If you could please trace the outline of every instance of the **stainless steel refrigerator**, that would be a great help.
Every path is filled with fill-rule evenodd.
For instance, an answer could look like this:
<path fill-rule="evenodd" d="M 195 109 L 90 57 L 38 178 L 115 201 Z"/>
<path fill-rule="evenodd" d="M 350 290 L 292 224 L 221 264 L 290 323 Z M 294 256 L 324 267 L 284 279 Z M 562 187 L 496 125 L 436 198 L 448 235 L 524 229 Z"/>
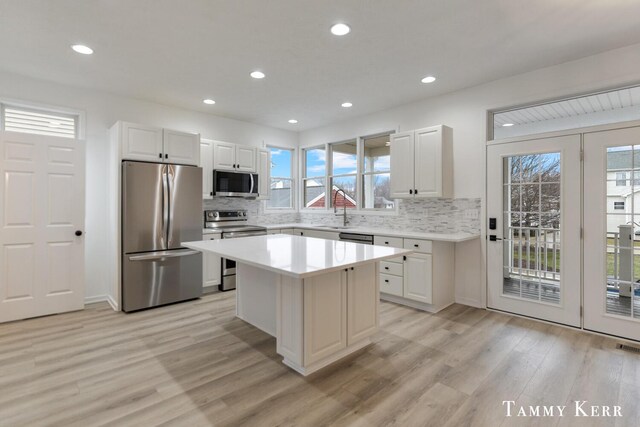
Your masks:
<path fill-rule="evenodd" d="M 122 165 L 122 229 L 121 243 L 122 251 L 122 310 L 128 312 L 199 297 L 202 293 L 202 253 L 181 247 L 181 242 L 202 240 L 202 168 L 191 166 L 124 161 Z"/>

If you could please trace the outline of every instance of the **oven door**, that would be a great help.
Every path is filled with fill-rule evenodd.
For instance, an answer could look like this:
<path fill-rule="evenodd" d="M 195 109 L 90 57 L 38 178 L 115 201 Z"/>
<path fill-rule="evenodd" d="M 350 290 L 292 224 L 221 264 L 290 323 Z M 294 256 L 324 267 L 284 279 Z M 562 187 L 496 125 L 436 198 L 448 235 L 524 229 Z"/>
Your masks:
<path fill-rule="evenodd" d="M 233 172 L 214 170 L 213 175 L 213 188 L 215 196 L 240 197 L 253 198 L 258 196 L 258 174 Z"/>
<path fill-rule="evenodd" d="M 234 259 L 222 258 L 221 284 L 218 288 L 222 291 L 232 290 L 236 288 L 236 263 Z M 224 232 L 222 235 L 222 239 L 238 238 L 245 237 L 267 235 L 266 231 L 240 231 L 236 232 Z"/>

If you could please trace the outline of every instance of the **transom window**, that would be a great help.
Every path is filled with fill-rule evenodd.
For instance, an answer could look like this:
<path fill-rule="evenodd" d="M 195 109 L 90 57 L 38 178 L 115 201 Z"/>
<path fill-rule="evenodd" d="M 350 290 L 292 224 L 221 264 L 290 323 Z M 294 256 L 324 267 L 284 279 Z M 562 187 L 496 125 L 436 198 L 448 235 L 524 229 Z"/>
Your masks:
<path fill-rule="evenodd" d="M 11 105 L 7 104 L 0 104 L 1 114 L 1 124 L 0 129 L 8 131 L 61 137 L 66 138 L 78 138 L 77 128 L 78 122 L 78 116 L 76 115 Z"/>

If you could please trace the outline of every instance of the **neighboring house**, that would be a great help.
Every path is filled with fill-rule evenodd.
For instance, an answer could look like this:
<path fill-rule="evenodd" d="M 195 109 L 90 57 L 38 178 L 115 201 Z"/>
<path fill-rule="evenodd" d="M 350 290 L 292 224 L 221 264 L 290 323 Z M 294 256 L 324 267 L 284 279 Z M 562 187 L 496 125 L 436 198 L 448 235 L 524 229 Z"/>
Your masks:
<path fill-rule="evenodd" d="M 634 151 L 632 156 L 632 150 L 620 150 L 607 152 L 607 232 L 612 233 L 617 233 L 619 225 L 629 224 L 633 222 L 633 210 L 639 211 L 639 208 L 634 209 L 634 205 L 640 207 L 640 170 L 630 170 L 636 168 L 640 169 L 640 150 Z M 635 222 L 640 222 L 637 218 Z"/>
<path fill-rule="evenodd" d="M 324 185 L 319 185 L 317 186 L 308 186 L 306 190 L 307 192 L 307 197 L 308 201 L 305 207 L 314 208 L 324 207 L 327 206 L 325 199 Z M 356 208 L 356 201 L 348 195 L 344 196 L 345 193 L 341 192 L 336 195 L 340 187 L 332 186 L 331 200 L 336 200 L 335 206 L 340 208 L 346 205 L 347 208 Z"/>

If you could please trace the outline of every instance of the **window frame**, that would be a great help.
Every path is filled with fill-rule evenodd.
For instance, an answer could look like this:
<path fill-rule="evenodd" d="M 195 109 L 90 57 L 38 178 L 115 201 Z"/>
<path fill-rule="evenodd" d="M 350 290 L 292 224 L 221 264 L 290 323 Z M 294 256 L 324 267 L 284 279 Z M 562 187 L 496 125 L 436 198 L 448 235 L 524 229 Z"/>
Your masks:
<path fill-rule="evenodd" d="M 329 161 L 326 169 L 327 173 L 327 180 L 325 186 L 325 198 L 328 193 L 329 199 L 328 203 L 324 202 L 328 210 L 334 210 L 332 194 L 333 184 L 333 178 L 342 178 L 355 177 L 355 207 L 347 209 L 347 210 L 352 212 L 361 210 L 361 203 L 359 193 L 359 177 L 361 169 L 360 166 L 361 155 L 360 142 L 360 137 L 354 138 L 327 144 L 329 148 L 328 155 Z M 333 147 L 337 145 L 348 143 L 351 143 L 355 141 L 356 149 L 356 169 L 355 173 L 333 175 L 333 171 L 334 167 L 333 162 Z"/>
<path fill-rule="evenodd" d="M 271 180 L 276 179 L 291 180 L 291 203 L 290 207 L 268 207 L 269 199 L 263 200 L 263 212 L 268 213 L 297 212 L 297 196 L 296 198 L 297 190 L 296 185 L 297 171 L 296 164 L 297 152 L 297 148 L 274 145 L 275 144 L 268 144 L 264 147 L 269 151 L 271 159 L 271 149 L 286 150 L 291 152 L 291 178 L 284 177 L 270 176 L 269 188 L 271 188 Z"/>
<path fill-rule="evenodd" d="M 359 138 L 359 152 L 362 153 L 360 160 L 361 164 L 359 165 L 360 171 L 359 175 L 360 179 L 359 189 L 362 190 L 358 193 L 360 197 L 360 212 L 370 212 L 380 213 L 393 212 L 397 213 L 398 209 L 398 199 L 392 199 L 394 202 L 394 206 L 392 209 L 380 208 L 368 208 L 364 207 L 364 201 L 365 201 L 363 184 L 364 185 L 365 176 L 383 175 L 388 174 L 391 180 L 391 167 L 386 171 L 381 171 L 365 172 L 365 163 L 364 148 L 365 140 L 385 136 L 390 136 L 395 132 L 391 131 L 389 132 L 384 132 L 371 135 L 363 136 Z"/>
<path fill-rule="evenodd" d="M 75 139 L 84 140 L 86 133 L 85 127 L 86 125 L 86 115 L 84 111 L 66 107 L 55 105 L 39 103 L 35 103 L 9 98 L 0 97 L 0 131 L 5 131 L 5 109 L 8 107 L 39 113 L 52 114 L 57 114 L 73 118 L 75 123 L 75 137 L 70 139 Z M 38 134 L 25 132 L 25 134 L 33 135 L 48 136 Z"/>
<path fill-rule="evenodd" d="M 350 176 L 353 174 L 331 175 L 333 166 L 332 158 L 331 145 L 354 141 L 356 141 L 357 147 L 356 200 L 356 208 L 347 210 L 352 214 L 364 215 L 395 216 L 399 215 L 399 199 L 394 199 L 394 209 L 376 208 L 363 208 L 364 195 L 362 187 L 364 176 L 364 140 L 370 138 L 386 135 L 391 135 L 397 132 L 393 129 L 359 136 L 354 138 L 341 139 L 334 142 L 319 144 L 311 144 L 307 146 L 300 147 L 299 164 L 299 177 L 300 183 L 298 195 L 299 205 L 299 210 L 301 213 L 322 214 L 326 214 L 333 211 L 332 202 L 326 203 L 324 207 L 315 208 L 305 207 L 305 183 L 307 179 L 318 178 L 324 178 L 325 182 L 325 195 L 330 193 L 330 178 L 335 177 Z M 315 149 L 324 149 L 326 154 L 325 171 L 324 177 L 318 176 L 310 178 L 306 178 L 306 152 Z M 391 178 L 391 169 L 387 172 L 366 173 L 369 174 L 384 174 L 389 173 Z"/>

